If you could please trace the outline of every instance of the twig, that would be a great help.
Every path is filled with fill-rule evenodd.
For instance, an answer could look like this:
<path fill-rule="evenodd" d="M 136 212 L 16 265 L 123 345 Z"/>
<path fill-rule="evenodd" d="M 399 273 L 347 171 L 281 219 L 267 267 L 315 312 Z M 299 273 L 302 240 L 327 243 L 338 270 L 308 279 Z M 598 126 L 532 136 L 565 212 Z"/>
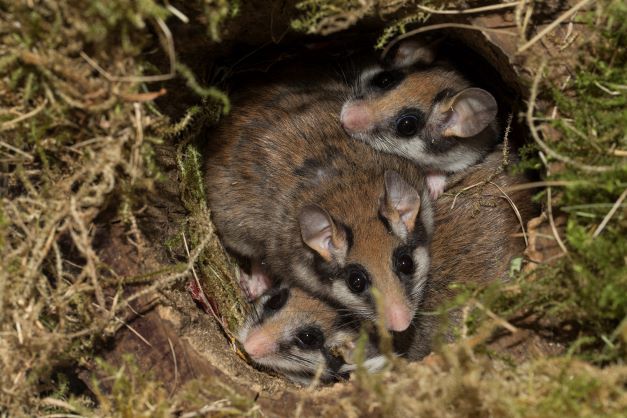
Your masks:
<path fill-rule="evenodd" d="M 485 181 L 482 181 L 466 187 L 461 190 L 455 195 L 450 209 L 453 210 L 457 199 L 462 193 L 471 189 L 478 186 L 485 184 Z"/>
<path fill-rule="evenodd" d="M 627 196 L 627 189 L 625 189 L 611 209 L 604 218 L 601 223 L 593 233 L 592 238 L 596 238 L 602 231 L 620 206 L 622 202 Z"/>
<path fill-rule="evenodd" d="M 513 334 L 519 330 L 513 325 L 504 319 L 500 317 L 493 312 L 482 304 L 482 303 L 475 299 L 473 299 L 472 302 L 476 307 L 483 311 L 491 318 L 504 328 L 511 332 Z"/>
<path fill-rule="evenodd" d="M 153 348 L 152 344 L 144 337 L 137 331 L 131 326 L 121 319 L 115 315 L 114 319 L 123 325 L 127 328 L 143 342 L 150 347 Z"/>
<path fill-rule="evenodd" d="M 19 154 L 27 159 L 32 161 L 34 158 L 33 156 L 11 145 L 4 142 L 5 141 L 0 141 L 0 146 L 2 146 L 18 154 Z M 6 153 L 8 154 L 6 155 L 12 155 L 10 154 Z"/>
<path fill-rule="evenodd" d="M 539 84 L 542 74 L 547 63 L 546 58 L 540 66 L 535 77 L 531 88 L 528 108 L 527 110 L 526 119 L 532 136 L 534 140 L 544 153 L 551 157 L 582 170 L 590 172 L 605 172 L 609 171 L 613 168 L 609 166 L 594 166 L 580 163 L 570 158 L 560 154 L 552 149 L 540 138 L 533 120 L 533 115 L 535 108 L 535 104 L 537 97 Z"/>
<path fill-rule="evenodd" d="M 509 197 L 501 187 L 495 183 L 491 181 L 489 183 L 493 185 L 499 189 L 499 190 L 503 195 L 503 196 L 509 203 L 516 215 L 521 226 L 524 239 L 526 247 L 527 245 L 528 247 L 528 240 L 523 219 L 517 207 L 510 197 Z"/>
<path fill-rule="evenodd" d="M 505 30 L 481 27 L 469 24 L 453 23 L 444 23 L 440 24 L 437 24 L 421 27 L 408 32 L 395 38 L 384 50 L 381 56 L 385 58 L 392 47 L 402 40 L 422 33 L 440 29 L 453 28 L 473 30 L 479 30 L 477 31 L 498 33 L 511 36 L 519 36 L 516 34 Z"/>
<path fill-rule="evenodd" d="M 543 29 L 530 40 L 518 49 L 517 53 L 519 54 L 523 52 L 529 48 L 564 21 L 569 18 L 573 15 L 580 9 L 592 1 L 590 0 L 581 0 L 580 2 L 564 13 L 554 21 Z"/>
<path fill-rule="evenodd" d="M 167 4 L 166 7 L 170 12 L 178 18 L 184 23 L 189 23 L 189 18 L 182 12 L 170 4 Z"/>
<path fill-rule="evenodd" d="M 597 81 L 595 81 L 594 84 L 600 89 L 606 93 L 612 96 L 617 96 L 621 95 L 621 92 L 617 91 L 610 90 L 610 89 L 604 86 Z"/>
<path fill-rule="evenodd" d="M 134 115 L 133 124 L 135 125 L 136 131 L 135 141 L 132 145 L 130 160 L 130 169 L 131 185 L 134 184 L 136 178 L 140 170 L 141 161 L 141 157 L 140 153 L 144 136 L 144 132 L 142 120 L 142 107 L 140 103 L 133 103 L 134 109 Z"/>
<path fill-rule="evenodd" d="M 44 109 L 48 102 L 46 97 L 43 102 L 33 110 L 14 119 L 9 121 L 3 122 L 0 126 L 0 131 L 4 131 L 9 130 L 16 128 L 19 123 L 35 116 L 39 113 Z M 32 161 L 33 157 L 29 155 L 22 152 L 22 151 L 15 148 L 10 148 L 22 155 L 24 155 Z"/>
<path fill-rule="evenodd" d="M 426 6 L 420 5 L 415 6 L 419 9 L 428 13 L 435 14 L 451 15 L 480 13 L 507 8 L 518 7 L 524 0 L 522 1 L 507 3 L 500 3 L 474 8 L 458 10 L 446 10 L 434 9 Z"/>
<path fill-rule="evenodd" d="M 143 342 L 150 347 L 153 348 L 152 344 L 142 335 L 136 330 L 131 326 L 119 317 L 114 315 L 113 318 L 119 323 L 123 325 L 127 328 Z M 92 305 L 98 309 L 106 313 L 111 313 L 108 310 L 101 306 L 96 303 L 92 302 Z M 116 298 L 112 305 L 111 311 L 115 309 L 115 305 L 117 302 L 117 294 Z"/>
<path fill-rule="evenodd" d="M 568 250 L 561 238 L 555 224 L 552 208 L 552 191 L 551 187 L 547 187 L 547 213 L 551 229 L 554 236 L 563 253 L 568 255 Z M 548 163 L 544 154 L 540 150 L 539 155 L 547 170 L 547 177 L 550 173 Z"/>

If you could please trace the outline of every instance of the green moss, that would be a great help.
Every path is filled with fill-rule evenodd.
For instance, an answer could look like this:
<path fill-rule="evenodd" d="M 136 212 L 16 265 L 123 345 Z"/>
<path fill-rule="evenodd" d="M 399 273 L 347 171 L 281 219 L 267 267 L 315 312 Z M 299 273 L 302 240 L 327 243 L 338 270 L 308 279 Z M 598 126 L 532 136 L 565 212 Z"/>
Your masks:
<path fill-rule="evenodd" d="M 202 3 L 203 13 L 207 21 L 207 32 L 211 39 L 215 41 L 220 41 L 222 37 L 221 34 L 222 25 L 226 19 L 235 17 L 239 14 L 240 6 L 239 0 L 210 0 Z"/>
<path fill-rule="evenodd" d="M 325 34 L 334 32 L 348 27 L 355 23 L 362 18 L 374 12 L 374 8 L 371 3 L 357 0 L 306 0 L 298 3 L 295 8 L 301 12 L 301 17 L 294 19 L 291 23 L 292 28 L 298 31 L 309 33 L 316 33 Z"/>
<path fill-rule="evenodd" d="M 624 201 L 600 233 L 595 232 L 605 217 L 627 187 L 627 163 L 613 151 L 627 149 L 627 135 L 624 128 L 627 121 L 627 90 L 611 90 L 611 86 L 624 86 L 627 79 L 627 49 L 624 44 L 627 37 L 627 8 L 623 2 L 610 1 L 603 3 L 607 18 L 599 19 L 592 12 L 581 18 L 597 28 L 596 35 L 581 51 L 574 76 L 566 87 L 552 84 L 548 92 L 559 110 L 561 116 L 551 122 L 561 139 L 550 144 L 556 151 L 577 161 L 585 161 L 587 165 L 608 166 L 605 172 L 589 172 L 574 164 L 567 164 L 554 172 L 546 179 L 572 182 L 570 186 L 558 191 L 554 198 L 555 212 L 561 208 L 568 216 L 564 239 L 570 253 L 553 267 L 544 269 L 533 282 L 520 281 L 520 300 L 515 305 L 518 309 L 523 307 L 576 324 L 587 343 L 579 345 L 577 351 L 587 358 L 605 361 L 620 358 L 620 354 L 625 352 L 625 342 L 617 338 L 616 329 L 627 316 L 627 222 Z"/>
<path fill-rule="evenodd" d="M 237 265 L 227 256 L 218 240 L 214 238 L 208 245 L 206 250 L 201 254 L 198 264 L 203 288 L 208 298 L 217 306 L 219 311 L 226 319 L 228 326 L 227 332 L 237 330 L 244 320 L 248 312 L 248 305 L 243 298 L 234 274 Z M 185 235 L 192 246 L 196 246 L 207 236 L 214 235 L 214 228 L 211 222 L 209 210 L 207 206 L 202 169 L 202 157 L 195 144 L 181 145 L 178 158 L 181 177 L 181 198 L 186 208 L 190 214 L 181 231 Z"/>

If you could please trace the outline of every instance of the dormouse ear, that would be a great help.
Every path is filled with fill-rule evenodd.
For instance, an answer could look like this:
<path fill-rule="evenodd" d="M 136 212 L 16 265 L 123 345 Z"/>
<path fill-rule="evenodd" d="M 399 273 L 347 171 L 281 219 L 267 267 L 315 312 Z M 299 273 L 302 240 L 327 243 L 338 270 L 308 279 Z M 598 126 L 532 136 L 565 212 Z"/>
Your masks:
<path fill-rule="evenodd" d="M 239 283 L 249 302 L 254 301 L 267 291 L 272 285 L 272 281 L 269 275 L 263 267 L 260 262 L 252 260 L 251 265 L 250 274 L 240 267 L 239 270 Z"/>
<path fill-rule="evenodd" d="M 432 64 L 435 59 L 435 54 L 434 43 L 428 43 L 424 40 L 409 39 L 401 42 L 395 51 L 393 51 L 390 61 L 390 65 L 395 68 L 403 68 L 411 66 L 418 63 L 428 65 Z"/>
<path fill-rule="evenodd" d="M 442 127 L 442 136 L 454 136 L 464 138 L 475 136 L 485 129 L 496 117 L 498 108 L 497 102 L 491 94 L 484 90 L 479 88 L 467 88 L 442 105 L 442 110 L 445 115 Z"/>
<path fill-rule="evenodd" d="M 404 239 L 414 230 L 416 218 L 420 209 L 420 197 L 418 192 L 410 185 L 395 171 L 386 171 L 384 177 L 385 190 L 380 202 L 380 213 L 388 222 L 394 233 L 401 238 Z"/>
<path fill-rule="evenodd" d="M 325 260 L 329 262 L 335 260 L 343 259 L 347 251 L 347 241 L 346 236 L 342 228 L 336 226 L 328 212 L 322 208 L 316 205 L 307 205 L 301 211 L 299 217 L 301 236 L 306 245 L 315 251 Z"/>

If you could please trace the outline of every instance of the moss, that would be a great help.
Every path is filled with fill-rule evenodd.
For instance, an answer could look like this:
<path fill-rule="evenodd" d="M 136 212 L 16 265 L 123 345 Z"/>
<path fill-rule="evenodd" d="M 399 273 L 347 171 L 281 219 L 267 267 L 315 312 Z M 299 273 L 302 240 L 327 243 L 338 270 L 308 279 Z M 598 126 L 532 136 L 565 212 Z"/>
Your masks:
<path fill-rule="evenodd" d="M 243 322 L 248 312 L 248 305 L 245 301 L 234 274 L 236 265 L 225 253 L 219 241 L 214 237 L 200 257 L 198 264 L 202 279 L 202 286 L 208 298 L 217 306 L 219 313 L 225 317 L 228 327 L 225 331 L 235 332 Z M 196 245 L 201 242 L 204 237 L 216 235 L 210 219 L 210 214 L 207 204 L 203 177 L 201 173 L 202 156 L 194 144 L 183 146 L 182 153 L 179 157 L 179 168 L 181 176 L 181 195 L 183 203 L 190 214 L 181 232 L 189 237 L 190 245 Z"/>
<path fill-rule="evenodd" d="M 618 327 L 627 316 L 627 222 L 623 203 L 600 233 L 596 233 L 602 221 L 627 187 L 627 163 L 613 151 L 627 149 L 627 137 L 623 128 L 627 121 L 626 92 L 610 92 L 606 86 L 624 85 L 627 78 L 627 50 L 625 46 L 627 9 L 623 2 L 610 1 L 602 3 L 603 18 L 592 12 L 581 17 L 596 30 L 596 36 L 584 45 L 576 62 L 576 72 L 566 85 L 558 85 L 547 79 L 547 96 L 559 109 L 560 118 L 548 119 L 560 139 L 549 143 L 556 151 L 576 161 L 585 161 L 587 165 L 606 166 L 605 172 L 589 172 L 576 163 L 556 165 L 547 180 L 566 181 L 571 185 L 555 192 L 553 197 L 554 213 L 561 209 L 568 219 L 563 234 L 569 253 L 553 266 L 543 268 L 532 282 L 523 276 L 516 283 L 519 287 L 515 295 L 507 296 L 503 306 L 509 306 L 510 311 L 525 310 L 552 317 L 559 323 L 573 323 L 579 332 L 571 340 L 573 350 L 586 359 L 602 362 L 620 360 L 625 353 L 625 341 L 619 338 Z M 543 167 L 532 146 L 523 151 L 527 166 Z M 549 73 L 556 71 L 561 64 L 557 62 L 549 65 Z M 547 197 L 543 191 L 537 198 L 543 200 Z"/>
<path fill-rule="evenodd" d="M 352 0 L 306 0 L 298 3 L 296 7 L 302 14 L 299 18 L 292 20 L 291 25 L 294 30 L 325 35 L 331 33 L 348 28 L 364 17 L 371 14 L 375 11 L 375 2 Z"/>

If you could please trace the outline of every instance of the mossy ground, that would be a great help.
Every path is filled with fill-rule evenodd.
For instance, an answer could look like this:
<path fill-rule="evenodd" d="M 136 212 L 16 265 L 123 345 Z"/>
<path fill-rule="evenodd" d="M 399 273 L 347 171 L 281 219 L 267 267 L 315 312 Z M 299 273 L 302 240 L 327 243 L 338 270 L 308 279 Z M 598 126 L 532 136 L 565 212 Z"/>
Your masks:
<path fill-rule="evenodd" d="M 245 313 L 233 283 L 233 265 L 223 254 L 210 221 L 201 182 L 198 145 L 202 127 L 215 122 L 221 112 L 229 111 L 228 97 L 195 71 L 198 63 L 176 56 L 173 48 L 188 41 L 177 30 L 189 16 L 210 45 L 224 39 L 246 4 L 227 0 L 194 1 L 184 5 L 158 1 L 33 2 L 0 0 L 0 360 L 4 377 L 0 383 L 0 415 L 7 416 L 143 416 L 262 415 L 264 410 L 223 382 L 197 379 L 172 394 L 130 359 L 115 367 L 94 359 L 105 344 L 123 327 L 128 304 L 161 289 L 182 285 L 196 275 L 201 278 L 224 319 L 225 329 L 233 329 Z M 627 50 L 627 6 L 622 1 L 599 1 L 575 16 L 578 49 L 566 67 L 563 61 L 528 52 L 526 68 L 531 96 L 520 117 L 539 138 L 524 148 L 524 166 L 539 171 L 547 187 L 539 188 L 537 198 L 554 227 L 528 231 L 554 242 L 559 238 L 563 246 L 550 256 L 540 248 L 529 250 L 524 263 L 512 265 L 512 282 L 498 288 L 468 290 L 456 303 L 471 299 L 483 302 L 468 315 L 466 337 L 457 344 L 439 347 L 437 356 L 409 366 L 400 361 L 376 377 L 359 372 L 338 403 L 318 407 L 315 415 L 429 416 L 440 417 L 475 416 L 623 416 L 627 406 L 627 241 L 626 196 L 627 184 Z M 430 2 L 321 0 L 301 2 L 292 16 L 294 29 L 328 35 L 376 15 L 385 22 L 379 47 L 394 35 L 429 20 L 428 8 L 456 8 L 458 2 Z M 557 356 L 519 359 L 495 352 L 488 342 L 503 321 L 519 326 L 532 317 L 536 330 L 558 336 L 566 351 Z M 172 233 L 150 243 L 140 223 L 152 196 L 169 181 L 176 185 L 175 194 L 187 213 L 177 218 Z M 149 259 L 155 247 L 167 254 L 158 263 L 143 263 L 138 274 L 124 275 L 103 261 L 101 229 L 117 224 L 139 260 Z M 176 80 L 198 104 L 175 121 L 164 114 L 155 103 Z M 170 179 L 157 154 L 161 146 L 171 146 L 175 180 Z M 86 396 L 75 371 L 87 366 L 98 371 Z M 515 9 L 515 24 L 525 25 L 528 6 Z M 315 392 L 301 392 L 301 397 L 325 397 Z"/>

